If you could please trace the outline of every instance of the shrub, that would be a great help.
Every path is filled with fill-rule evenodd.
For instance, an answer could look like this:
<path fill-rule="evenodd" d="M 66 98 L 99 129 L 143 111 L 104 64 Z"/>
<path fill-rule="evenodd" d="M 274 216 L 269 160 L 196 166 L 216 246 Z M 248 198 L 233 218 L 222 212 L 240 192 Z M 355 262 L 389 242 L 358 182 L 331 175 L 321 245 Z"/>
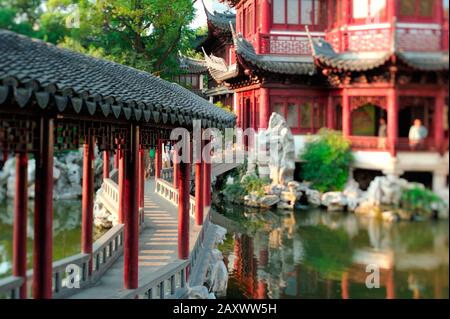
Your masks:
<path fill-rule="evenodd" d="M 317 137 L 313 138 L 306 143 L 304 151 L 300 158 L 304 162 L 301 175 L 303 179 L 312 183 L 312 187 L 322 192 L 329 191 L 339 191 L 343 189 L 349 177 L 349 169 L 353 159 L 350 147 L 350 141 L 346 139 L 338 132 L 327 129 L 321 129 Z"/>
<path fill-rule="evenodd" d="M 264 189 L 264 188 L 269 182 L 268 180 L 259 178 L 255 175 L 251 175 L 246 177 L 245 177 L 241 183 L 243 188 L 246 192 L 248 194 L 252 192 L 256 192 L 258 196 L 262 196 L 265 194 Z"/>
<path fill-rule="evenodd" d="M 424 215 L 429 216 L 434 210 L 439 211 L 437 210 L 445 209 L 445 203 L 440 197 L 430 190 L 423 187 L 417 186 L 416 186 L 404 191 L 401 198 L 401 204 L 402 208 L 407 210 L 415 214 L 420 215 Z"/>
<path fill-rule="evenodd" d="M 226 184 L 222 192 L 226 200 L 236 203 L 242 202 L 244 195 L 245 197 L 246 193 L 243 187 L 238 183 L 235 183 L 231 184 Z"/>

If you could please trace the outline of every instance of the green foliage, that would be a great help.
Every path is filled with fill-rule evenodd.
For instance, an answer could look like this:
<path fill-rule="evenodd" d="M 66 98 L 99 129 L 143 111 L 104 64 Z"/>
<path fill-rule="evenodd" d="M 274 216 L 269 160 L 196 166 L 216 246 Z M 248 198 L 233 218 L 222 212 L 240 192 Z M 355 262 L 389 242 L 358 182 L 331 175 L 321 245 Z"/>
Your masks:
<path fill-rule="evenodd" d="M 233 112 L 231 106 L 229 105 L 225 105 L 221 102 L 219 101 L 215 103 L 216 106 L 222 109 L 231 113 Z"/>
<path fill-rule="evenodd" d="M 222 191 L 222 193 L 227 201 L 229 201 L 237 203 L 241 202 L 246 194 L 245 189 L 238 183 L 234 183 L 232 184 L 226 184 Z"/>
<path fill-rule="evenodd" d="M 306 143 L 305 150 L 301 156 L 301 160 L 304 161 L 301 176 L 304 180 L 312 182 L 312 187 L 322 192 L 329 191 L 338 191 L 343 189 L 349 177 L 349 169 L 353 159 L 350 147 L 350 142 L 343 137 L 340 133 L 327 129 L 321 129 L 318 135 Z"/>
<path fill-rule="evenodd" d="M 267 179 L 262 179 L 258 177 L 255 175 L 251 175 L 244 178 L 241 183 L 243 188 L 247 194 L 254 192 L 259 196 L 263 196 L 265 194 L 264 189 L 264 187 L 271 182 Z"/>
<path fill-rule="evenodd" d="M 415 186 L 411 188 L 406 190 L 402 193 L 401 204 L 402 208 L 407 210 L 413 213 L 418 215 L 429 216 L 433 210 L 445 209 L 445 203 L 440 197 L 430 190 L 419 186 Z"/>
<path fill-rule="evenodd" d="M 188 27 L 194 17 L 193 0 L 99 0 L 95 1 L 89 0 L 0 0 L 0 27 L 43 40 L 80 52 L 93 55 L 131 66 L 135 68 L 154 73 L 168 79 L 180 72 L 178 65 L 177 55 L 178 51 L 186 51 L 205 30 L 193 30 Z"/>

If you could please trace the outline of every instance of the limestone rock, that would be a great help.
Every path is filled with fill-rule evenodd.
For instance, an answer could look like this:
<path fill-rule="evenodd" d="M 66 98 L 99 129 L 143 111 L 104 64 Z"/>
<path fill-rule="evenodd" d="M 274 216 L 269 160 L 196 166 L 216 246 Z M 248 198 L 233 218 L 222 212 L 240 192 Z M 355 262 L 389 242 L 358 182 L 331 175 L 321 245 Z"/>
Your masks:
<path fill-rule="evenodd" d="M 321 205 L 326 206 L 328 211 L 342 211 L 346 207 L 348 203 L 347 198 L 342 192 L 327 192 L 322 195 L 321 200 Z"/>
<path fill-rule="evenodd" d="M 264 208 L 269 208 L 277 204 L 280 200 L 279 196 L 275 195 L 264 195 L 266 196 L 262 196 L 259 200 L 259 205 Z"/>
<path fill-rule="evenodd" d="M 269 120 L 268 128 L 266 132 L 266 150 L 269 150 L 269 174 L 273 184 L 286 184 L 293 180 L 293 175 L 295 168 L 295 158 L 294 139 L 290 129 L 285 120 L 282 116 L 274 112 L 271 116 Z"/>
<path fill-rule="evenodd" d="M 305 192 L 309 203 L 312 205 L 317 206 L 321 205 L 321 194 L 320 192 L 316 190 L 309 189 Z"/>

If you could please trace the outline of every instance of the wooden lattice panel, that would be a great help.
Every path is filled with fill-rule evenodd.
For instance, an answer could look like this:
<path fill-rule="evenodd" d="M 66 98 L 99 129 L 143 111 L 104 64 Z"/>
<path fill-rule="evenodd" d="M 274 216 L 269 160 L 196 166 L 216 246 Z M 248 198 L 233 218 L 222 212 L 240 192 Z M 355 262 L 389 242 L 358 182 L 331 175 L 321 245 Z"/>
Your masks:
<path fill-rule="evenodd" d="M 6 116 L 2 115 L 2 119 L 0 121 L 0 150 L 6 150 L 9 152 L 24 152 L 22 151 L 30 152 L 35 150 L 36 148 L 37 126 L 36 122 L 32 118 L 11 116 L 7 119 Z"/>

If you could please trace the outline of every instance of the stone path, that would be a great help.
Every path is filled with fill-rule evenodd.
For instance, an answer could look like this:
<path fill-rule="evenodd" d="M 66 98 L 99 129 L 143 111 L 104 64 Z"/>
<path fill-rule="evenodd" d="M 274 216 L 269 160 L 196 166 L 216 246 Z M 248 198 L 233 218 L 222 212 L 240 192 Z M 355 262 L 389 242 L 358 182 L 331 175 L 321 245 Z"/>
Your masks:
<path fill-rule="evenodd" d="M 139 243 L 139 286 L 151 280 L 159 270 L 174 262 L 179 261 L 177 257 L 177 236 L 178 220 L 177 222 L 178 209 L 173 205 L 155 193 L 155 181 L 153 179 L 146 181 L 144 203 L 145 227 L 140 234 Z M 70 297 L 74 299 L 102 299 L 119 298 L 126 290 L 123 289 L 123 264 L 124 260 L 122 256 L 111 266 L 94 286 L 85 289 Z M 191 218 L 190 233 L 190 242 L 191 250 L 194 245 L 198 234 L 201 228 L 194 225 Z"/>

